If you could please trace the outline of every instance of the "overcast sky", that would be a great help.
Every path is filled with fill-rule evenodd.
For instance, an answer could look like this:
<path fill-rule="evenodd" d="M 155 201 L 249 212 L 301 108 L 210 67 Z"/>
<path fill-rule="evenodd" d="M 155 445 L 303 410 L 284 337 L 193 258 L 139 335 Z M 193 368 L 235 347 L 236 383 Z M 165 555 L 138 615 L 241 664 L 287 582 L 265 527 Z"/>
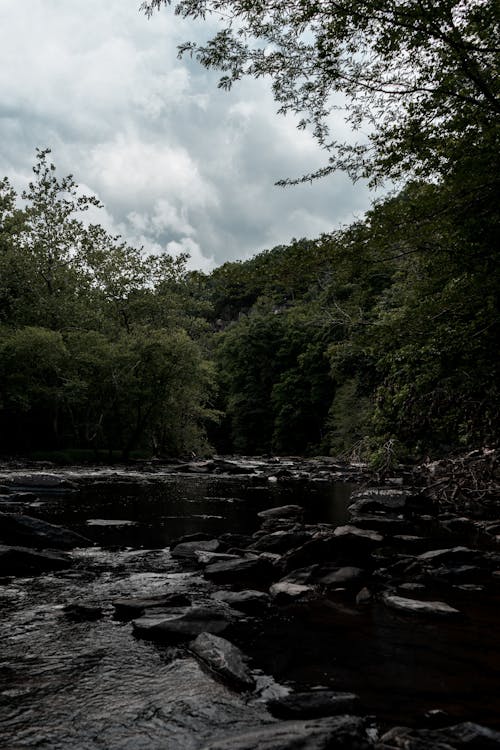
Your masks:
<path fill-rule="evenodd" d="M 166 9 L 149 20 L 138 11 L 140 0 L 0 0 L 0 176 L 7 175 L 20 191 L 30 177 L 36 147 L 50 147 L 59 174 L 72 173 L 86 192 L 96 194 L 107 208 L 98 215 L 99 222 L 133 242 L 155 250 L 190 251 L 190 265 L 206 271 L 225 261 L 249 257 L 258 251 L 301 237 L 313 238 L 361 215 L 369 204 L 369 192 L 360 184 L 352 185 L 345 175 L 337 175 L 314 183 L 286 189 L 273 186 L 276 179 L 308 173 L 322 164 L 325 158 L 309 134 L 297 130 L 293 118 L 278 116 L 266 82 L 245 81 L 228 93 L 217 90 L 217 76 L 186 59 L 177 60 L 177 45 L 185 40 L 206 38 L 208 27 L 183 21 Z"/>

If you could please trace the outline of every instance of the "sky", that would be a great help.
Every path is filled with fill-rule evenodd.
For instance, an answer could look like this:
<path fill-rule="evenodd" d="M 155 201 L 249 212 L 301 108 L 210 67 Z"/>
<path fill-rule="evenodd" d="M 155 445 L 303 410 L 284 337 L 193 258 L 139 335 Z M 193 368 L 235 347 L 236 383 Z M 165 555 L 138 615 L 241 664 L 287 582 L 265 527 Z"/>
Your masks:
<path fill-rule="evenodd" d="M 96 195 L 106 207 L 91 218 L 135 245 L 154 252 L 190 253 L 189 267 L 208 271 L 227 260 L 244 259 L 295 238 L 314 238 L 360 217 L 369 206 L 371 196 L 363 183 L 352 184 L 344 174 L 289 188 L 275 187 L 276 179 L 298 177 L 323 165 L 326 158 L 309 133 L 297 130 L 294 118 L 279 116 L 267 81 L 244 80 L 228 93 L 217 89 L 217 72 L 208 72 L 192 60 L 177 58 L 177 45 L 188 40 L 202 40 L 208 37 L 211 25 L 182 20 L 168 8 L 148 19 L 139 10 L 139 0 L 0 0 L 0 177 L 6 176 L 20 192 L 30 179 L 36 148 L 49 147 L 59 175 L 72 174 L 84 193 Z M 341 137 L 347 133 L 340 118 L 334 126 Z"/>

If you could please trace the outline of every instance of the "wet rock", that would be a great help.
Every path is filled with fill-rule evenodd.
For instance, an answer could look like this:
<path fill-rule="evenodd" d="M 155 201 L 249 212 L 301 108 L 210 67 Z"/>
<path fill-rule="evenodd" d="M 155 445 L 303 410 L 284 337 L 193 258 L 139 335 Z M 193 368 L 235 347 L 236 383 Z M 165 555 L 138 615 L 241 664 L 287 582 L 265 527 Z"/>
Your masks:
<path fill-rule="evenodd" d="M 271 518 L 290 519 L 298 520 L 302 518 L 304 510 L 301 506 L 290 504 L 282 506 L 271 508 L 262 511 L 257 514 L 259 518 L 266 520 Z"/>
<path fill-rule="evenodd" d="M 269 606 L 270 600 L 269 595 L 264 592 L 255 590 L 244 590 L 239 592 L 231 591 L 219 591 L 213 594 L 212 598 L 224 602 L 234 609 L 249 614 L 258 614 L 263 612 Z"/>
<path fill-rule="evenodd" d="M 133 621 L 133 626 L 135 634 L 146 639 L 174 642 L 189 640 L 204 632 L 216 634 L 224 632 L 233 621 L 228 613 L 216 608 L 202 607 L 191 607 L 183 610 L 168 612 L 153 612 Z"/>
<path fill-rule="evenodd" d="M 359 697 L 352 693 L 323 690 L 315 690 L 310 692 L 294 693 L 267 702 L 268 709 L 273 716 L 282 719 L 311 719 L 355 712 L 359 703 Z"/>
<path fill-rule="evenodd" d="M 402 591 L 404 593 L 421 593 L 426 590 L 426 586 L 423 584 L 415 582 L 404 582 L 398 586 L 398 590 Z"/>
<path fill-rule="evenodd" d="M 76 622 L 93 621 L 101 619 L 103 615 L 102 607 L 83 603 L 75 603 L 66 605 L 63 609 L 64 614 L 71 620 Z"/>
<path fill-rule="evenodd" d="M 171 549 L 172 558 L 196 560 L 196 552 L 201 550 L 211 552 L 217 552 L 221 547 L 220 542 L 216 539 L 212 539 L 210 540 L 189 541 L 178 544 Z"/>
<path fill-rule="evenodd" d="M 225 739 L 221 739 L 204 746 L 201 750 L 299 750 L 327 750 L 331 748 L 338 750 L 368 750 L 371 744 L 367 737 L 363 720 L 357 717 L 347 716 L 312 720 L 279 722 L 264 728 L 242 734 L 237 734 Z"/>
<path fill-rule="evenodd" d="M 412 615 L 420 615 L 428 617 L 445 618 L 454 618 L 461 617 L 460 611 L 441 601 L 423 601 L 411 599 L 390 594 L 386 594 L 382 596 L 382 602 L 387 606 L 393 609 Z"/>
<path fill-rule="evenodd" d="M 215 458 L 213 462 L 214 466 L 214 470 L 218 473 L 233 474 L 255 474 L 255 468 L 242 463 L 219 458 Z"/>
<path fill-rule="evenodd" d="M 454 567 L 442 565 L 437 568 L 433 568 L 428 572 L 428 577 L 437 582 L 448 582 L 454 584 L 477 583 L 485 579 L 485 575 L 490 576 L 484 570 L 476 566 L 470 565 L 462 565 Z"/>
<path fill-rule="evenodd" d="M 336 569 L 323 576 L 319 579 L 319 583 L 328 588 L 344 587 L 351 588 L 359 585 L 361 581 L 366 575 L 365 571 L 360 568 L 352 566 L 344 566 Z"/>
<path fill-rule="evenodd" d="M 343 545 L 353 553 L 357 552 L 361 554 L 369 553 L 384 542 L 384 537 L 380 534 L 372 530 L 359 528 L 353 525 L 338 526 L 334 531 L 334 537 L 343 543 Z"/>
<path fill-rule="evenodd" d="M 292 532 L 284 530 L 279 530 L 272 533 L 263 535 L 255 542 L 250 545 L 250 549 L 282 553 L 302 545 L 310 538 L 310 535 L 304 532 Z"/>
<path fill-rule="evenodd" d="M 240 555 L 229 553 L 225 553 L 213 552 L 205 550 L 195 550 L 194 556 L 197 562 L 201 565 L 209 565 L 213 563 L 224 561 L 240 559 Z"/>
<path fill-rule="evenodd" d="M 401 534 L 412 529 L 410 522 L 399 517 L 384 515 L 379 516 L 364 514 L 350 514 L 350 522 L 357 527 L 365 529 L 370 529 L 380 533 Z"/>
<path fill-rule="evenodd" d="M 233 533 L 228 532 L 223 534 L 219 538 L 219 540 L 227 549 L 232 548 L 239 548 L 243 549 L 252 543 L 252 537 L 248 535 Z"/>
<path fill-rule="evenodd" d="M 280 580 L 303 584 L 307 584 L 317 580 L 318 576 L 318 571 L 320 571 L 320 566 L 317 564 L 297 569 L 291 571 L 284 577 Z"/>
<path fill-rule="evenodd" d="M 216 635 L 204 632 L 188 645 L 192 653 L 225 681 L 241 690 L 253 690 L 255 683 L 248 668 L 245 663 L 245 658 L 243 653 L 229 641 Z"/>
<path fill-rule="evenodd" d="M 373 595 L 371 591 L 366 587 L 365 587 L 359 591 L 356 597 L 356 605 L 360 606 L 364 606 L 369 605 L 373 598 Z"/>
<path fill-rule="evenodd" d="M 171 549 L 178 545 L 183 543 L 188 542 L 209 541 L 213 539 L 213 536 L 203 532 L 196 532 L 198 533 L 187 534 L 177 538 L 171 541 L 170 545 Z"/>
<path fill-rule="evenodd" d="M 115 615 L 116 619 L 125 620 L 129 620 L 140 617 L 146 611 L 152 609 L 163 609 L 183 607 L 190 607 L 191 601 L 187 595 L 180 593 L 174 593 L 144 598 L 121 598 L 113 601 L 113 605 L 115 609 Z"/>
<path fill-rule="evenodd" d="M 373 488 L 353 493 L 351 497 L 352 502 L 348 509 L 349 513 L 384 512 L 391 512 L 396 511 L 400 512 L 417 503 L 416 498 L 407 490 L 396 488 Z M 419 504 L 423 501 L 420 499 Z"/>
<path fill-rule="evenodd" d="M 48 493 L 73 490 L 78 486 L 73 482 L 56 474 L 46 473 L 29 472 L 27 473 L 18 473 L 8 476 L 2 477 L 2 485 L 6 486 L 9 490 L 16 489 L 14 490 L 25 489 L 34 492 L 40 493 L 44 492 Z"/>
<path fill-rule="evenodd" d="M 0 542 L 4 544 L 38 548 L 69 549 L 92 546 L 93 542 L 87 538 L 64 527 L 52 524 L 30 516 L 14 513 L 0 512 Z"/>
<path fill-rule="evenodd" d="M 463 748 L 470 748 L 470 750 L 493 750 L 500 747 L 500 733 L 472 722 L 466 722 L 439 729 L 413 729 L 402 727 L 396 727 L 383 735 L 377 747 L 383 750 L 457 750 Z"/>
<path fill-rule="evenodd" d="M 289 581 L 281 581 L 272 585 L 269 591 L 272 598 L 278 603 L 289 603 L 300 599 L 309 598 L 316 592 L 312 586 L 294 583 Z"/>
<path fill-rule="evenodd" d="M 29 548 L 18 546 L 14 546 L 0 545 L 0 575 L 5 576 L 32 576 L 42 573 L 64 569 L 70 567 L 72 563 L 71 557 L 65 553 L 49 550 L 34 550 Z"/>
<path fill-rule="evenodd" d="M 244 589 L 249 587 L 258 588 L 261 586 L 267 587 L 274 576 L 274 566 L 270 561 L 258 557 L 254 558 L 242 558 L 233 560 L 218 562 L 207 566 L 204 571 L 204 575 L 207 579 L 212 581 L 217 584 L 230 585 L 236 588 Z"/>
<path fill-rule="evenodd" d="M 451 563 L 457 564 L 466 563 L 477 559 L 480 554 L 477 550 L 473 550 L 467 547 L 459 546 L 458 547 L 434 550 L 427 551 L 421 554 L 416 558 L 418 562 L 428 565 L 437 565 Z"/>

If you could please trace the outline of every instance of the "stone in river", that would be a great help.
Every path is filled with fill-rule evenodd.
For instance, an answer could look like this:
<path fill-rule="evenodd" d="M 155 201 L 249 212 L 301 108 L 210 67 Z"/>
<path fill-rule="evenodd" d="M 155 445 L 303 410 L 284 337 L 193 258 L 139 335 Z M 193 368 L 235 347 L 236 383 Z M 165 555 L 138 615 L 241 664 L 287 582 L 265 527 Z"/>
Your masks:
<path fill-rule="evenodd" d="M 191 639 L 204 632 L 217 634 L 225 631 L 231 622 L 230 616 L 218 609 L 206 607 L 191 607 L 175 612 L 153 612 L 133 621 L 134 632 L 139 636 L 153 640 L 176 642 Z"/>
<path fill-rule="evenodd" d="M 72 563 L 71 558 L 67 554 L 50 550 L 34 550 L 26 547 L 14 546 L 0 545 L 0 575 L 5 576 L 31 576 L 46 572 L 64 569 L 70 567 Z"/>
<path fill-rule="evenodd" d="M 299 519 L 302 517 L 304 510 L 301 506 L 290 504 L 283 506 L 270 508 L 262 511 L 257 514 L 259 518 L 265 519 L 274 518 Z"/>
<path fill-rule="evenodd" d="M 354 548 L 360 552 L 370 552 L 376 547 L 382 544 L 384 537 L 380 534 L 372 530 L 359 528 L 353 525 L 338 526 L 334 531 L 334 537 L 341 541 L 350 548 Z"/>
<path fill-rule="evenodd" d="M 270 561 L 260 558 L 240 558 L 240 559 L 218 562 L 212 564 L 207 566 L 204 571 L 204 576 L 210 580 L 217 584 L 227 584 L 237 588 L 243 589 L 249 586 L 256 587 L 269 585 L 274 575 L 274 569 L 273 565 Z"/>
<path fill-rule="evenodd" d="M 61 549 L 71 549 L 77 547 L 85 547 L 92 546 L 93 542 L 79 534 L 61 526 L 52 524 L 33 517 L 16 513 L 8 513 L 0 512 L 0 542 L 11 545 L 17 545 L 27 547 Z"/>
<path fill-rule="evenodd" d="M 189 649 L 207 666 L 231 685 L 243 690 L 253 690 L 255 683 L 245 662 L 244 654 L 230 642 L 214 634 L 203 632 L 189 645 Z"/>
<path fill-rule="evenodd" d="M 422 553 L 416 559 L 418 561 L 427 565 L 440 565 L 446 563 L 453 563 L 457 564 L 470 562 L 478 557 L 478 551 L 465 547 L 458 546 L 458 547 L 434 550 Z"/>
<path fill-rule="evenodd" d="M 316 592 L 312 586 L 294 583 L 289 581 L 280 581 L 280 582 L 273 584 L 270 589 L 271 597 L 279 603 L 286 603 L 307 597 L 308 598 Z"/>
<path fill-rule="evenodd" d="M 215 552 L 220 548 L 220 542 L 216 539 L 209 540 L 189 541 L 175 545 L 171 550 L 171 554 L 173 558 L 196 559 L 196 552 L 202 550 L 204 551 Z"/>
<path fill-rule="evenodd" d="M 190 598 L 181 592 L 150 597 L 136 597 L 122 598 L 114 600 L 115 614 L 116 619 L 127 620 L 137 618 L 149 609 L 158 608 L 166 609 L 173 607 L 188 607 L 192 604 Z"/>
<path fill-rule="evenodd" d="M 244 590 L 239 592 L 233 591 L 218 591 L 211 596 L 216 600 L 224 602 L 234 609 L 249 614 L 254 614 L 262 612 L 269 606 L 270 598 L 268 594 L 264 592 L 255 590 Z"/>
<path fill-rule="evenodd" d="M 80 603 L 67 604 L 63 609 L 64 614 L 71 620 L 76 622 L 93 621 L 100 619 L 103 615 L 102 606 Z"/>
<path fill-rule="evenodd" d="M 359 697 L 353 693 L 324 690 L 314 690 L 309 692 L 299 693 L 293 693 L 267 702 L 267 707 L 271 714 L 282 719 L 310 719 L 355 712 L 359 703 Z"/>
<path fill-rule="evenodd" d="M 379 748 L 385 750 L 457 750 L 461 748 L 473 750 L 497 750 L 500 746 L 500 733 L 486 727 L 470 722 L 464 722 L 454 725 L 438 729 L 418 729 L 403 727 L 396 727 L 390 730 L 381 737 Z"/>
<path fill-rule="evenodd" d="M 438 601 L 423 601 L 405 598 L 394 595 L 386 594 L 382 597 L 383 604 L 391 608 L 409 614 L 427 616 L 441 618 L 455 618 L 461 616 L 461 612 L 444 602 Z"/>
<path fill-rule="evenodd" d="M 353 587 L 359 585 L 365 575 L 365 571 L 361 568 L 350 566 L 338 568 L 330 572 L 319 579 L 319 583 L 329 588 L 342 587 Z"/>
<path fill-rule="evenodd" d="M 249 549 L 282 553 L 294 548 L 298 547 L 305 543 L 311 536 L 303 531 L 295 531 L 279 530 L 268 534 L 261 536 L 254 542 L 250 545 Z"/>
<path fill-rule="evenodd" d="M 203 747 L 202 750 L 342 750 L 368 750 L 372 745 L 367 736 L 364 721 L 360 718 L 348 715 L 314 720 L 277 722 L 267 727 L 217 740 Z"/>

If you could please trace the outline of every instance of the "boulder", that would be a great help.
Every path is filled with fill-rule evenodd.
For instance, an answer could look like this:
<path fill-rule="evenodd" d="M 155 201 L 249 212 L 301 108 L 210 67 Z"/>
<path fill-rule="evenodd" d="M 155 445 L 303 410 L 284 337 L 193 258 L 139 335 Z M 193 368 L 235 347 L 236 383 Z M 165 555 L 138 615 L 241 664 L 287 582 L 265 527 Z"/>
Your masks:
<path fill-rule="evenodd" d="M 390 594 L 386 594 L 382 596 L 382 602 L 387 606 L 391 608 L 407 614 L 439 618 L 454 618 L 461 617 L 461 612 L 444 602 L 438 601 L 423 601 L 411 599 Z"/>
<path fill-rule="evenodd" d="M 339 715 L 356 711 L 359 703 L 359 697 L 353 693 L 324 690 L 314 690 L 309 692 L 299 693 L 294 693 L 268 701 L 267 706 L 272 715 L 281 719 L 308 719 Z"/>
<path fill-rule="evenodd" d="M 144 616 L 133 621 L 133 628 L 135 634 L 146 639 L 173 642 L 190 640 L 204 632 L 217 634 L 225 631 L 232 621 L 229 614 L 216 608 L 204 607 L 191 607 L 183 609 L 161 612 L 153 610 L 150 614 L 146 613 Z"/>
<path fill-rule="evenodd" d="M 257 557 L 253 558 L 240 558 L 233 560 L 223 561 L 214 563 L 207 566 L 204 571 L 204 575 L 207 579 L 212 581 L 217 584 L 228 585 L 241 589 L 252 587 L 259 588 L 259 586 L 267 587 L 274 576 L 274 566 L 270 561 Z"/>
<path fill-rule="evenodd" d="M 347 715 L 322 719 L 278 722 L 266 727 L 241 734 L 234 735 L 224 739 L 216 740 L 205 746 L 201 750 L 299 750 L 328 750 L 333 747 L 337 750 L 367 750 L 372 746 L 367 736 L 363 719 Z"/>
<path fill-rule="evenodd" d="M 346 587 L 350 588 L 358 586 L 366 575 L 365 571 L 360 568 L 352 566 L 345 566 L 334 570 L 321 577 L 318 582 L 322 585 L 328 588 Z"/>
<path fill-rule="evenodd" d="M 159 595 L 151 597 L 133 597 L 116 599 L 112 602 L 115 609 L 115 615 L 116 619 L 127 621 L 139 617 L 148 610 L 155 609 L 163 609 L 183 607 L 188 607 L 192 604 L 190 598 L 184 594 L 180 593 L 175 593 L 171 594 Z"/>
<path fill-rule="evenodd" d="M 480 554 L 477 550 L 473 550 L 467 547 L 458 546 L 458 547 L 434 550 L 427 551 L 419 555 L 416 560 L 423 564 L 437 566 L 450 563 L 455 564 L 469 563 L 477 559 Z"/>
<path fill-rule="evenodd" d="M 34 550 L 29 548 L 18 546 L 14 546 L 0 545 L 0 576 L 31 576 L 46 572 L 64 569 L 70 567 L 72 563 L 70 556 L 62 552 L 47 550 Z"/>
<path fill-rule="evenodd" d="M 4 544 L 38 548 L 69 549 L 92 546 L 93 542 L 84 536 L 58 525 L 52 524 L 33 517 L 16 513 L 10 513 L 0 512 L 0 542 Z"/>
<path fill-rule="evenodd" d="M 278 603 L 287 603 L 310 597 L 316 593 L 312 586 L 290 582 L 290 581 L 283 580 L 272 585 L 269 591 L 272 598 Z"/>
<path fill-rule="evenodd" d="M 56 474 L 46 473 L 31 472 L 27 473 L 19 473 L 2 478 L 2 485 L 6 486 L 9 490 L 28 490 L 32 492 L 43 493 L 65 492 L 76 489 L 77 485 L 73 482 L 63 477 Z"/>
<path fill-rule="evenodd" d="M 206 540 L 188 541 L 180 543 L 171 548 L 171 554 L 173 558 L 181 559 L 194 560 L 196 559 L 196 552 L 201 550 L 211 552 L 215 552 L 220 549 L 220 542 L 216 539 L 212 539 L 210 540 Z"/>
<path fill-rule="evenodd" d="M 241 556 L 238 554 L 213 552 L 205 550 L 195 550 L 194 557 L 200 565 L 209 565 L 216 562 L 234 560 L 240 559 Z"/>
<path fill-rule="evenodd" d="M 224 602 L 234 609 L 249 614 L 258 614 L 268 608 L 270 602 L 270 598 L 268 594 L 264 592 L 255 590 L 244 590 L 239 592 L 231 591 L 221 591 L 215 592 L 212 596 L 215 600 Z"/>
<path fill-rule="evenodd" d="M 245 662 L 244 654 L 235 646 L 227 640 L 211 633 L 203 632 L 194 641 L 189 644 L 189 648 L 199 660 L 232 686 L 242 690 L 253 690 L 255 683 Z"/>
<path fill-rule="evenodd" d="M 250 545 L 250 549 L 280 553 L 283 553 L 291 549 L 299 547 L 309 539 L 310 535 L 302 531 L 295 531 L 279 530 L 271 533 L 261 536 L 254 542 Z"/>
<path fill-rule="evenodd" d="M 264 520 L 272 518 L 287 519 L 294 519 L 298 520 L 302 518 L 305 509 L 298 505 L 290 504 L 282 506 L 270 508 L 259 512 L 258 517 Z"/>

